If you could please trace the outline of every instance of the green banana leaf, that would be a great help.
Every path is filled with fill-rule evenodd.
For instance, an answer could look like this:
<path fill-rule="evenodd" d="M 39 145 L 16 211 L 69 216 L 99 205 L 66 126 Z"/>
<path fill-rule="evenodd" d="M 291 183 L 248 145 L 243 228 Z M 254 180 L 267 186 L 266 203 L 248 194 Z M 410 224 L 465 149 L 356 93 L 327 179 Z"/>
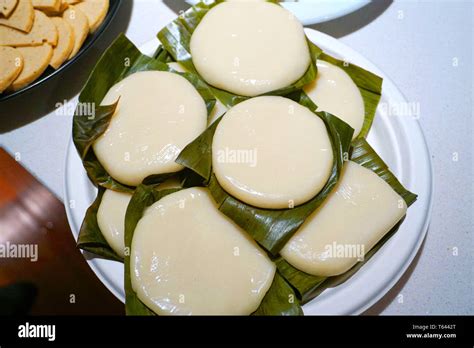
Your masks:
<path fill-rule="evenodd" d="M 73 140 L 89 177 L 95 185 L 122 192 L 133 192 L 133 187 L 124 185 L 113 179 L 100 163 L 92 150 L 92 145 L 108 128 L 118 102 L 112 105 L 102 106 L 100 104 L 106 94 L 111 87 L 126 77 L 136 72 L 153 70 L 174 72 L 165 62 L 169 57 L 166 51 L 159 48 L 155 54 L 160 60 L 155 59 L 142 54 L 122 33 L 104 53 L 95 66 L 79 97 L 79 103 L 73 119 Z M 178 73 L 193 84 L 205 101 L 209 115 L 215 104 L 215 98 L 205 83 L 201 81 L 199 77 L 190 73 Z M 161 183 L 174 174 L 167 174 L 151 176 L 145 179 L 144 183 L 151 184 Z M 84 116 L 84 109 L 90 112 Z M 94 113 L 90 115 L 92 108 Z"/>
<path fill-rule="evenodd" d="M 188 70 L 197 74 L 196 69 L 192 61 L 192 57 L 190 51 L 190 43 L 192 34 L 208 11 L 223 1 L 220 0 L 200 2 L 183 13 L 179 17 L 164 28 L 156 35 L 166 50 L 170 53 L 174 60 L 180 63 Z M 284 95 L 301 89 L 306 85 L 314 81 L 317 75 L 317 69 L 316 62 L 319 56 L 322 52 L 320 48 L 308 40 L 307 40 L 311 55 L 312 61 L 310 66 L 304 75 L 297 81 L 288 87 L 267 93 L 264 95 Z M 244 96 L 236 95 L 218 88 L 210 86 L 213 93 L 225 106 L 229 108 L 249 98 Z M 268 1 L 277 4 L 278 6 L 278 1 Z"/>
<path fill-rule="evenodd" d="M 294 289 L 298 297 L 302 303 L 306 303 L 310 299 L 310 295 L 314 293 L 314 292 L 322 283 L 326 281 L 327 277 L 317 276 L 310 275 L 306 273 L 295 268 L 281 257 L 278 257 L 275 261 L 279 272 L 282 276 Z"/>
<path fill-rule="evenodd" d="M 332 64 L 344 70 L 351 78 L 357 86 L 361 94 L 364 101 L 365 113 L 364 122 L 361 131 L 357 137 L 358 138 L 366 138 L 372 126 L 375 116 L 377 107 L 381 97 L 383 79 L 380 77 L 356 65 L 337 59 L 326 54 L 323 53 L 319 55 L 318 59 Z"/>
<path fill-rule="evenodd" d="M 329 180 L 319 194 L 309 201 L 299 206 L 289 209 L 274 210 L 257 208 L 249 205 L 231 196 L 221 187 L 216 178 L 212 173 L 212 140 L 217 127 L 222 117 L 214 122 L 204 133 L 182 151 L 176 162 L 190 169 L 202 177 L 204 184 L 208 186 L 221 211 L 246 231 L 262 246 L 272 254 L 276 255 L 306 219 L 324 200 L 336 185 L 341 172 L 344 160 L 348 155 L 353 132 L 352 128 L 340 119 L 326 112 L 314 113 L 323 120 L 330 136 L 335 159 Z M 315 105 L 303 92 L 295 92 L 286 96 L 315 112 Z"/>
<path fill-rule="evenodd" d="M 166 63 L 172 62 L 174 61 L 172 56 L 166 51 L 162 45 L 160 45 L 155 52 L 153 56 L 156 60 Z"/>
<path fill-rule="evenodd" d="M 351 160 L 373 171 L 374 172 L 391 186 L 405 201 L 408 207 L 412 205 L 417 200 L 417 195 L 407 190 L 400 182 L 390 170 L 388 166 L 370 145 L 365 139 L 356 139 L 352 145 L 352 149 Z"/>
<path fill-rule="evenodd" d="M 348 279 L 368 261 L 396 232 L 404 220 L 402 220 L 390 231 L 366 254 L 363 262 L 359 262 L 347 272 L 340 276 L 327 278 L 325 277 L 310 275 L 295 268 L 281 257 L 275 261 L 279 271 L 282 275 L 293 287 L 302 303 L 306 303 L 315 297 L 323 290 L 328 287 L 337 285 Z M 354 139 L 352 151 L 351 160 L 371 170 L 389 184 L 405 201 L 408 207 L 412 205 L 417 199 L 417 195 L 409 191 L 404 187 L 390 170 L 386 164 L 364 138 Z"/>
<path fill-rule="evenodd" d="M 277 271 L 271 286 L 261 303 L 259 307 L 252 315 L 257 316 L 301 316 L 303 313 L 299 300 L 292 288 Z"/>
<path fill-rule="evenodd" d="M 98 225 L 97 218 L 97 214 L 105 189 L 99 186 L 97 197 L 93 203 L 88 209 L 80 229 L 77 245 L 80 249 L 87 251 L 106 259 L 123 262 L 122 257 L 117 254 L 110 246 L 104 237 Z"/>
<path fill-rule="evenodd" d="M 126 298 L 126 302 L 125 306 L 127 315 L 149 316 L 157 315 L 144 304 L 140 300 L 132 287 L 130 275 L 130 254 L 134 231 L 146 208 L 169 194 L 179 191 L 180 189 L 174 189 L 158 191 L 155 187 L 144 185 L 139 185 L 136 190 L 127 209 L 125 221 L 125 274 L 124 279 Z M 253 315 L 301 315 L 302 311 L 299 300 L 293 290 L 283 278 L 277 272 L 269 290 L 262 301 L 261 305 Z"/>

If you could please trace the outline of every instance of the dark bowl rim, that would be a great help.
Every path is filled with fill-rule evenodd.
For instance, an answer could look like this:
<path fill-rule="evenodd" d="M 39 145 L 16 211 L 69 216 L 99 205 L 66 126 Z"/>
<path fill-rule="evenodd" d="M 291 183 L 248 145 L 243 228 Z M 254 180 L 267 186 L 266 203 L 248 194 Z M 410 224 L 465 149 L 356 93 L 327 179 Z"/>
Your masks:
<path fill-rule="evenodd" d="M 49 66 L 46 70 L 37 80 L 25 87 L 15 92 L 0 94 L 0 102 L 12 99 L 25 93 L 41 85 L 45 82 L 60 74 L 70 66 L 77 62 L 93 45 L 105 31 L 115 17 L 122 2 L 122 0 L 110 0 L 110 4 L 108 12 L 103 22 L 96 32 L 88 37 L 82 47 L 76 55 L 61 66 L 59 69 L 55 70 Z"/>

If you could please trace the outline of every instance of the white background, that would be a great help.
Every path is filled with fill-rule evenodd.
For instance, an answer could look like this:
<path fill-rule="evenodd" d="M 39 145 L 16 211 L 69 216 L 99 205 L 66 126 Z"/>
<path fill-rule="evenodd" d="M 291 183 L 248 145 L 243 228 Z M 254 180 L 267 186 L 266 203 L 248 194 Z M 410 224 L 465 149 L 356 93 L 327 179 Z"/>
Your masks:
<path fill-rule="evenodd" d="M 419 103 L 421 112 L 421 122 L 431 150 L 435 174 L 435 202 L 433 216 L 427 237 L 412 265 L 394 288 L 366 313 L 371 314 L 474 314 L 473 199 L 473 80 L 473 30 L 474 6 L 472 1 L 403 1 L 375 0 L 368 6 L 347 16 L 312 27 L 339 39 L 361 53 L 383 70 L 395 83 L 410 102 Z M 175 12 L 188 6 L 181 0 L 125 0 L 114 22 L 91 50 L 66 72 L 34 91 L 12 100 L 0 103 L 0 145 L 14 156 L 61 199 L 63 195 L 63 179 L 65 155 L 71 132 L 72 113 L 63 114 L 56 112 L 57 103 L 69 102 L 79 91 L 98 56 L 120 32 L 124 32 L 138 46 L 154 38 L 156 33 L 175 16 Z"/>

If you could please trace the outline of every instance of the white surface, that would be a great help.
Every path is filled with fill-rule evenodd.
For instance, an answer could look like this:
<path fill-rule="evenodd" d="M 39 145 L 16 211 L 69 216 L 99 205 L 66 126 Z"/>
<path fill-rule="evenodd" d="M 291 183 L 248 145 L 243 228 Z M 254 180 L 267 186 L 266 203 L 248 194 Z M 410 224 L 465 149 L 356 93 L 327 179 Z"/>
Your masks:
<path fill-rule="evenodd" d="M 433 217 L 427 238 L 409 270 L 388 294 L 366 313 L 373 314 L 474 314 L 473 283 L 473 190 L 472 175 L 473 127 L 472 78 L 473 6 L 471 1 L 434 1 L 422 2 L 379 0 L 353 14 L 317 27 L 318 29 L 337 37 L 377 64 L 395 83 L 408 99 L 420 106 L 420 121 L 424 129 L 431 150 L 437 184 Z M 135 0 L 132 6 L 128 0 L 119 11 L 118 19 L 98 43 L 95 50 L 84 57 L 78 67 L 54 80 L 39 93 L 30 93 L 21 98 L 0 104 L 0 143 L 40 180 L 44 183 L 60 198 L 63 194 L 64 162 L 71 129 L 71 113 L 51 112 L 57 103 L 77 93 L 94 63 L 99 50 L 105 48 L 120 31 L 125 30 L 129 38 L 138 45 L 150 40 L 158 30 L 176 15 L 168 6 L 177 11 L 186 7 L 181 1 L 168 1 L 164 4 L 158 1 Z"/>
<path fill-rule="evenodd" d="M 303 307 L 306 314 L 359 314 L 373 304 L 392 287 L 410 264 L 422 242 L 426 232 L 432 205 L 432 177 L 430 160 L 423 134 L 416 119 L 409 117 L 393 117 L 380 109 L 377 113 L 373 128 L 369 138 L 370 143 L 387 162 L 396 176 L 411 190 L 419 194 L 419 199 L 412 207 L 399 231 L 354 276 L 337 286 L 326 290 L 314 300 Z M 76 239 L 87 208 L 95 198 L 95 188 L 88 180 L 79 157 L 72 144 L 70 144 L 66 165 L 65 184 L 65 201 L 75 201 L 74 209 L 67 207 L 68 218 Z M 309 39 L 330 54 L 370 70 L 385 78 L 381 104 L 398 105 L 406 102 L 394 85 L 372 64 L 356 52 L 335 39 L 321 33 L 308 29 L 306 33 Z M 109 289 L 124 302 L 125 295 L 123 287 L 123 264 L 94 258 L 88 261 L 93 270 Z M 156 40 L 141 46 L 142 53 L 149 54 L 155 51 Z"/>
<path fill-rule="evenodd" d="M 299 0 L 297 3 L 289 1 L 282 5 L 289 10 L 305 25 L 310 25 L 326 21 L 343 16 L 356 10 L 369 3 L 371 0 Z M 191 4 L 196 4 L 199 0 L 185 0 Z"/>

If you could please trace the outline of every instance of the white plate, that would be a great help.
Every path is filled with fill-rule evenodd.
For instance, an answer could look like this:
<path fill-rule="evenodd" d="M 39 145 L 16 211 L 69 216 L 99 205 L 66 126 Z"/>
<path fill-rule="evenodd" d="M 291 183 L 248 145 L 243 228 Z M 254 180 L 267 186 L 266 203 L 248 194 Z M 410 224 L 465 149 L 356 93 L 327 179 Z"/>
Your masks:
<path fill-rule="evenodd" d="M 305 25 L 311 25 L 327 21 L 344 16 L 357 10 L 370 3 L 370 0 L 299 0 L 298 2 L 290 1 L 282 3 L 283 6 L 289 10 Z M 189 4 L 193 5 L 199 2 L 199 0 L 186 0 Z"/>
<path fill-rule="evenodd" d="M 374 65 L 352 49 L 328 35 L 307 28 L 308 38 L 328 53 L 365 68 L 384 78 L 383 93 L 374 124 L 368 139 L 371 144 L 389 165 L 391 169 L 407 188 L 419 195 L 417 202 L 409 209 L 407 217 L 399 230 L 359 271 L 346 281 L 321 293 L 317 298 L 304 306 L 304 313 L 309 314 L 359 314 L 375 303 L 398 281 L 414 258 L 426 234 L 432 206 L 433 178 L 430 157 L 423 133 L 418 121 L 412 117 L 396 116 L 388 114 L 386 105 L 396 106 L 407 105 L 407 101 L 391 81 Z M 66 161 L 65 182 L 65 202 L 69 222 L 76 239 L 84 216 L 87 209 L 96 197 L 96 190 L 89 180 L 71 140 Z M 115 296 L 124 302 L 123 275 L 123 267 L 121 263 L 96 258 L 86 253 L 85 255 L 89 264 L 96 274 Z M 143 53 L 151 55 L 159 43 L 155 40 L 140 47 Z"/>

